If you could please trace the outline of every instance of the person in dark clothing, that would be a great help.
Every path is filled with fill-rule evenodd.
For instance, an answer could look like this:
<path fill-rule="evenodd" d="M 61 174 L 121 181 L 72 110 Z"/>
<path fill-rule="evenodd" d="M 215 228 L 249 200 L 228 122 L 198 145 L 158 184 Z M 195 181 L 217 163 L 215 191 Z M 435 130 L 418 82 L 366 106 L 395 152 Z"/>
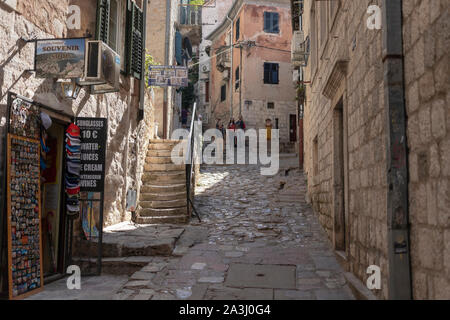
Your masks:
<path fill-rule="evenodd" d="M 240 129 L 245 130 L 246 128 L 245 122 L 244 121 L 242 115 L 238 118 L 240 119 L 236 122 L 236 129 Z"/>
<path fill-rule="evenodd" d="M 185 126 L 187 125 L 188 117 L 188 113 L 187 109 L 184 109 L 183 107 L 182 112 L 182 125 Z"/>

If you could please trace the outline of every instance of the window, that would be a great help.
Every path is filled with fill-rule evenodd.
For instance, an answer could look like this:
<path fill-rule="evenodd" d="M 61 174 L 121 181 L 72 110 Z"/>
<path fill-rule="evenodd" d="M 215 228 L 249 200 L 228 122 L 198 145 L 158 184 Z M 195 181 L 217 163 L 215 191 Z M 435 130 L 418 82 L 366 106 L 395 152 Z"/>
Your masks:
<path fill-rule="evenodd" d="M 240 69 L 241 68 L 237 67 L 235 73 L 235 80 L 236 78 L 235 85 L 235 89 L 238 90 L 240 86 Z"/>
<path fill-rule="evenodd" d="M 240 17 L 236 22 L 236 40 L 237 42 L 240 38 Z"/>
<path fill-rule="evenodd" d="M 222 85 L 221 90 L 221 102 L 222 102 L 226 100 L 226 85 L 224 85 L 226 84 Z"/>
<path fill-rule="evenodd" d="M 109 27 L 109 32 L 107 45 L 115 51 L 118 52 L 118 35 L 119 29 L 118 25 L 119 17 L 119 10 L 117 0 L 111 0 L 110 3 Z"/>
<path fill-rule="evenodd" d="M 328 29 L 327 24 L 328 26 L 328 21 L 327 6 L 328 8 L 327 2 L 320 2 L 318 3 L 319 7 L 319 15 L 320 13 L 319 20 L 319 26 L 320 30 L 319 34 L 320 38 L 319 42 L 321 48 L 323 44 L 324 44 L 328 36 Z"/>
<path fill-rule="evenodd" d="M 207 81 L 205 83 L 205 102 L 208 103 L 209 103 L 210 97 L 209 99 L 210 91 L 210 83 L 211 82 Z"/>
<path fill-rule="evenodd" d="M 267 107 L 269 109 L 275 109 L 275 104 L 272 102 L 268 102 Z"/>
<path fill-rule="evenodd" d="M 277 63 L 264 63 L 264 83 L 267 84 L 279 84 L 279 64 Z"/>
<path fill-rule="evenodd" d="M 264 31 L 268 33 L 279 33 L 279 14 L 276 12 L 264 12 Z"/>
<path fill-rule="evenodd" d="M 100 40 L 104 42 L 121 56 L 121 66 L 122 70 L 126 70 L 128 74 L 140 80 L 142 71 L 143 59 L 142 55 L 144 48 L 144 44 L 143 33 L 145 22 L 143 18 L 143 12 L 134 1 L 116 0 L 97 0 L 97 6 L 96 39 Z"/>

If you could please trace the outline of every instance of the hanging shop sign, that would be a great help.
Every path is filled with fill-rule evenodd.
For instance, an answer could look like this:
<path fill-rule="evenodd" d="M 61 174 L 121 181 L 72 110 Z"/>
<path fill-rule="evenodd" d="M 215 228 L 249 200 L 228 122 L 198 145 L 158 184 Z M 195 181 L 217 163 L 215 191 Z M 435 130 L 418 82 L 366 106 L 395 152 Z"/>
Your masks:
<path fill-rule="evenodd" d="M 63 39 L 41 40 L 36 40 L 35 59 L 35 69 L 37 78 L 59 78 L 63 79 L 76 78 L 81 78 L 84 76 L 85 60 L 85 38 L 80 38 L 78 39 Z"/>
<path fill-rule="evenodd" d="M 81 184 L 80 182 L 81 192 L 104 192 L 105 168 L 106 149 L 107 137 L 107 119 L 103 118 L 77 118 L 76 125 L 80 128 L 81 136 Z"/>
<path fill-rule="evenodd" d="M 7 148 L 8 148 L 7 177 L 8 182 L 7 189 L 7 219 L 8 241 L 8 261 L 9 299 L 14 300 L 24 298 L 43 289 L 42 242 L 41 210 L 40 197 L 40 141 L 10 134 L 8 135 Z"/>
<path fill-rule="evenodd" d="M 149 86 L 164 87 L 187 87 L 189 82 L 188 77 L 188 68 L 179 66 L 149 66 Z"/>

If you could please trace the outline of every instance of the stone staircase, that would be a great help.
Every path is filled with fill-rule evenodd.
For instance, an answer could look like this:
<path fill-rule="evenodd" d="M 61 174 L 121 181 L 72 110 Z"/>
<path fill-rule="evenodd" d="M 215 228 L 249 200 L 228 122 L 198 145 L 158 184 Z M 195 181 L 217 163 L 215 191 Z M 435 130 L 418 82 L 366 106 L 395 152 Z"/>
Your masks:
<path fill-rule="evenodd" d="M 183 224 L 188 223 L 189 217 L 187 208 L 186 173 L 184 164 L 178 165 L 173 163 L 171 156 L 173 148 L 181 141 L 165 140 L 151 140 L 148 148 L 146 162 L 142 179 L 143 184 L 141 188 L 139 206 L 135 220 L 136 224 Z M 180 158 L 183 155 L 179 154 Z"/>

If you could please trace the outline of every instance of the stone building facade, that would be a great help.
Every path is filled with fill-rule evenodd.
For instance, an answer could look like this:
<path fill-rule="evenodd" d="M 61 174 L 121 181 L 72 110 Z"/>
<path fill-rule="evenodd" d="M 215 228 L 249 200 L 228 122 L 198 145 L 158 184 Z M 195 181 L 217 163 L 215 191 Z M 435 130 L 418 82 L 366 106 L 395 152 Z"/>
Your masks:
<path fill-rule="evenodd" d="M 294 149 L 297 138 L 297 109 L 295 85 L 292 81 L 292 75 L 293 69 L 290 56 L 292 32 L 291 27 L 290 1 L 240 1 L 234 3 L 227 15 L 233 22 L 233 29 L 227 17 L 206 39 L 212 41 L 211 52 L 210 93 L 211 112 L 209 116 L 210 126 L 214 126 L 216 119 L 220 118 L 226 128 L 230 118 L 238 119 L 241 114 L 248 128 L 261 129 L 266 128 L 266 120 L 270 119 L 274 129 L 280 129 L 280 146 L 285 150 Z M 233 60 L 230 55 L 230 43 L 233 43 Z M 230 94 L 232 90 L 232 100 Z"/>
<path fill-rule="evenodd" d="M 338 255 L 349 270 L 365 283 L 369 276 L 365 271 L 373 264 L 381 268 L 381 289 L 372 291 L 379 298 L 391 298 L 395 289 L 391 284 L 398 275 L 393 273 L 394 259 L 389 253 L 392 246 L 389 236 L 389 210 L 393 193 L 389 175 L 391 160 L 388 155 L 405 164 L 408 181 L 401 181 L 407 195 L 409 223 L 409 251 L 411 287 L 410 294 L 414 299 L 450 299 L 450 207 L 449 170 L 450 156 L 449 45 L 449 2 L 444 0 L 429 1 L 419 0 L 392 1 L 389 5 L 398 5 L 401 11 L 403 30 L 396 30 L 403 39 L 405 118 L 406 135 L 400 140 L 407 143 L 406 157 L 400 147 L 389 145 L 393 133 L 389 131 L 392 107 L 388 105 L 392 84 L 385 79 L 399 74 L 387 72 L 392 66 L 390 59 L 399 59 L 402 55 L 390 56 L 384 54 L 386 44 L 383 40 L 393 29 L 386 24 L 385 1 L 319 1 L 305 0 L 303 4 L 303 29 L 305 37 L 311 48 L 304 79 L 311 82 L 307 85 L 304 122 L 305 148 L 305 171 L 308 181 L 308 196 L 323 226 L 333 242 Z M 382 29 L 368 28 L 380 18 Z"/>
<path fill-rule="evenodd" d="M 209 34 L 215 30 L 224 19 L 232 4 L 233 0 L 223 0 L 221 1 L 211 0 L 206 3 L 202 10 L 202 40 L 199 48 L 200 52 L 198 94 L 198 102 L 199 112 L 202 114 L 204 122 L 206 126 L 215 126 L 215 119 L 210 119 L 209 117 L 211 113 L 211 98 L 210 83 L 209 79 L 212 66 L 211 61 L 211 54 L 208 54 L 211 45 L 211 41 L 206 39 Z"/>
<path fill-rule="evenodd" d="M 106 117 L 109 123 L 107 140 L 104 215 L 104 226 L 131 220 L 131 212 L 126 211 L 126 198 L 128 190 L 139 189 L 144 160 L 143 156 L 150 140 L 153 136 L 155 118 L 151 96 L 147 90 L 143 95 L 145 102 L 144 118 L 139 118 L 139 111 L 142 107 L 141 98 L 141 81 L 124 73 L 120 76 L 120 92 L 95 95 L 90 93 L 89 87 L 83 87 L 76 101 L 63 98 L 60 88 L 53 79 L 37 79 L 32 71 L 34 59 L 34 43 L 22 41 L 34 38 L 43 39 L 83 37 L 90 33 L 93 37 L 96 33 L 96 21 L 97 1 L 77 0 L 51 1 L 29 1 L 19 0 L 0 3 L 0 37 L 2 44 L 0 51 L 0 117 L 1 121 L 0 130 L 1 137 L 0 156 L 4 159 L 4 139 L 6 132 L 6 116 L 8 91 L 16 93 L 70 117 Z M 118 36 L 117 46 L 123 60 L 125 49 L 125 11 L 117 11 L 122 25 L 118 27 Z M 69 29 L 66 23 L 70 15 L 69 10 L 70 5 L 80 6 L 81 29 Z M 128 1 L 118 0 L 118 5 L 123 9 Z M 142 8 L 142 0 L 136 3 Z M 5 163 L 2 160 L 2 175 Z"/>
<path fill-rule="evenodd" d="M 148 6 L 147 15 L 147 52 L 152 55 L 158 64 L 163 65 L 176 65 L 175 56 L 175 36 L 177 29 L 177 23 L 179 19 L 179 5 L 182 0 L 163 0 L 159 1 L 150 1 Z M 169 138 L 172 131 L 179 127 L 179 120 L 181 113 L 181 106 L 179 96 L 182 95 L 170 87 L 168 88 L 154 88 L 154 103 L 156 111 L 156 120 L 158 137 L 163 138 Z"/>

